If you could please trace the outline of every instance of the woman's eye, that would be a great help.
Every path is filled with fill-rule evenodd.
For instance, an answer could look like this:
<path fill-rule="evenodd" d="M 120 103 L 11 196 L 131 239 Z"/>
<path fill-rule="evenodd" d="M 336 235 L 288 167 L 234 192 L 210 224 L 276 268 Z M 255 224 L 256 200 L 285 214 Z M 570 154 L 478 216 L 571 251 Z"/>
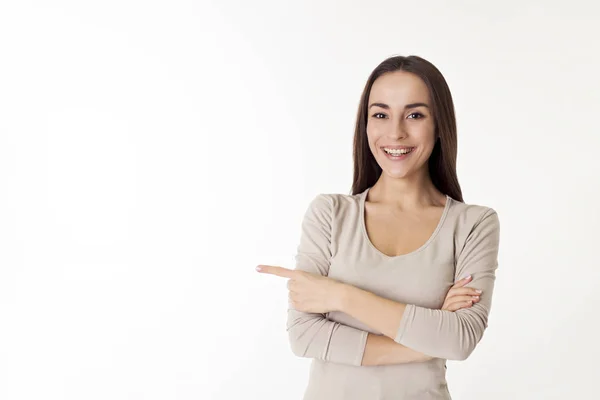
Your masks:
<path fill-rule="evenodd" d="M 417 112 L 409 114 L 409 117 L 413 116 L 417 116 L 417 118 L 409 118 L 412 119 L 420 119 L 424 117 L 424 115 L 418 112 Z M 381 119 L 386 117 L 386 115 L 382 113 L 376 113 L 372 116 L 376 119 Z M 380 116 L 382 117 L 379 117 Z"/>

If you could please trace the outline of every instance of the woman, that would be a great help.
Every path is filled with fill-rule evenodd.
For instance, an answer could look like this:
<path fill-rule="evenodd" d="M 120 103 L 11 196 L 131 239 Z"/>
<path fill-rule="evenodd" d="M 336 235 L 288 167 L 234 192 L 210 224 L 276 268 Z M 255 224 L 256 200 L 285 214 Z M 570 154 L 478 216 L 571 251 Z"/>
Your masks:
<path fill-rule="evenodd" d="M 304 400 L 451 399 L 445 377 L 446 360 L 466 360 L 481 339 L 486 328 L 491 305 L 499 243 L 499 220 L 495 210 L 486 206 L 464 204 L 456 173 L 457 139 L 453 102 L 446 81 L 434 65 L 418 56 L 396 56 L 383 61 L 370 75 L 360 101 L 354 139 L 354 180 L 351 194 L 319 194 L 313 199 L 304 216 L 295 270 L 272 266 L 258 266 L 259 271 L 288 278 L 289 300 L 287 329 L 292 350 L 297 356 L 313 358 Z"/>

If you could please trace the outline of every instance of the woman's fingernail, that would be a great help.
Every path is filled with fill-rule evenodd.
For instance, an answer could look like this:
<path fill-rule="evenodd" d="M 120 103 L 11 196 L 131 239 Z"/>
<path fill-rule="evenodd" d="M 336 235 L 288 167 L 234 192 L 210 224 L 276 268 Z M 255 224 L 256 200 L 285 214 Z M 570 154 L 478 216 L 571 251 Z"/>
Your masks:
<path fill-rule="evenodd" d="M 474 290 L 478 293 L 482 293 L 482 290 L 476 289 L 478 290 Z"/>
<path fill-rule="evenodd" d="M 257 266 L 256 269 L 256 271 L 261 271 L 262 268 L 259 266 Z"/>
<path fill-rule="evenodd" d="M 463 278 L 463 279 L 467 279 L 471 278 L 471 275 L 468 275 Z"/>

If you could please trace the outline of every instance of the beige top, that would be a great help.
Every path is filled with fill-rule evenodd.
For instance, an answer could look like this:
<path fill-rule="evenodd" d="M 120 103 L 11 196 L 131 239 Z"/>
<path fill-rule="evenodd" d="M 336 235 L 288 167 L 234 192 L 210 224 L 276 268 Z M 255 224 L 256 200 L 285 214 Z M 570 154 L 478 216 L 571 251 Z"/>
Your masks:
<path fill-rule="evenodd" d="M 442 216 L 432 236 L 419 249 L 404 255 L 390 257 L 378 250 L 369 240 L 364 223 L 364 206 L 369 188 L 357 195 L 319 194 L 311 202 L 303 218 L 301 236 L 296 255 L 296 269 L 321 274 L 392 300 L 407 304 L 395 339 L 398 343 L 435 358 L 425 362 L 375 366 L 361 366 L 368 332 L 381 334 L 341 311 L 322 314 L 298 312 L 288 303 L 287 329 L 292 350 L 296 356 L 312 358 L 309 380 L 303 400 L 360 400 L 451 399 L 445 378 L 446 359 L 465 360 L 481 339 L 486 328 L 491 305 L 499 245 L 499 220 L 495 209 L 483 206 L 466 204 L 448 197 Z M 455 282 L 470 274 L 473 280 L 466 286 L 484 290 L 479 301 L 470 307 L 453 312 L 440 310 L 449 289 Z"/>

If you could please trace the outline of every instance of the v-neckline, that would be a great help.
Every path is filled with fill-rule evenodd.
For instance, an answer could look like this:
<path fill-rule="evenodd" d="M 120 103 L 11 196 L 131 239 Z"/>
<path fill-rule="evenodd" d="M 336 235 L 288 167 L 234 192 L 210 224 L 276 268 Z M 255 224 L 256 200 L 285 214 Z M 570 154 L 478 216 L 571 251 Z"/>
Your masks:
<path fill-rule="evenodd" d="M 448 213 L 450 207 L 453 200 L 449 195 L 446 195 L 446 203 L 441 217 L 434 231 L 425 243 L 415 250 L 404 254 L 394 256 L 390 256 L 382 252 L 374 245 L 369 237 L 366 229 L 365 212 L 365 206 L 367 195 L 370 189 L 369 186 L 361 195 L 359 199 L 360 217 L 360 225 L 364 239 L 372 250 L 381 256 L 387 259 L 399 259 L 412 256 L 424 250 L 435 238 L 441 229 Z"/>

